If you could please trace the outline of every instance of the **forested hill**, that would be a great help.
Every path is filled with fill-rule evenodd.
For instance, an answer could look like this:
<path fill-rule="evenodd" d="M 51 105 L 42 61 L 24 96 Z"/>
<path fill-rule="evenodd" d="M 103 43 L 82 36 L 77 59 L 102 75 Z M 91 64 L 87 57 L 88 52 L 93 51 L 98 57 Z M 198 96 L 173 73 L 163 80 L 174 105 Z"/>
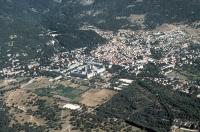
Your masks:
<path fill-rule="evenodd" d="M 122 119 L 131 125 L 135 125 L 142 126 L 146 129 L 158 132 L 165 132 L 170 131 L 172 124 L 175 119 L 180 119 L 184 121 L 187 120 L 197 122 L 200 120 L 200 108 L 200 100 L 192 97 L 186 94 L 177 91 L 175 92 L 168 88 L 164 86 L 155 83 L 149 80 L 140 80 L 136 83 L 135 83 L 128 88 L 124 90 L 114 97 L 108 102 L 101 106 L 97 110 L 97 115 L 100 119 L 105 118 L 110 118 L 114 117 L 115 118 Z"/>
<path fill-rule="evenodd" d="M 91 25 L 101 29 L 115 31 L 119 29 L 127 29 L 127 28 L 135 30 L 140 29 L 151 29 L 165 23 L 186 23 L 192 25 L 200 19 L 200 2 L 196 0 L 119 0 L 36 0 L 0 0 L 0 50 L 1 62 L 5 62 L 9 59 L 8 54 L 14 55 L 19 54 L 21 55 L 17 58 L 24 61 L 40 57 L 49 57 L 55 52 L 59 51 L 63 46 L 65 51 L 66 50 L 87 46 L 93 46 L 102 43 L 106 41 L 94 31 L 83 31 L 79 28 L 85 25 Z M 47 34 L 52 31 L 56 31 L 60 36 L 53 38 Z M 54 46 L 46 44 L 51 40 L 55 40 Z"/>

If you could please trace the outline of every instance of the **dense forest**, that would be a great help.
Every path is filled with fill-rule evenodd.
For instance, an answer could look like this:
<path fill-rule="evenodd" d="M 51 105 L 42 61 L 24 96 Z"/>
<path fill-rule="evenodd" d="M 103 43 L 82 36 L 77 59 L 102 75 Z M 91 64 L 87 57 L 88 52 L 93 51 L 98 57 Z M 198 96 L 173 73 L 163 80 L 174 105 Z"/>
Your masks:
<path fill-rule="evenodd" d="M 173 91 L 169 88 L 158 84 L 149 80 L 139 80 L 138 82 L 130 86 L 114 97 L 108 102 L 102 106 L 97 109 L 97 114 L 100 118 L 105 117 L 105 119 L 113 117 L 125 120 L 125 121 L 130 123 L 139 125 L 151 130 L 158 131 L 169 131 L 174 119 L 179 119 L 192 121 L 197 122 L 200 120 L 199 116 L 200 110 L 200 99 L 194 98 L 189 95 L 177 91 Z"/>

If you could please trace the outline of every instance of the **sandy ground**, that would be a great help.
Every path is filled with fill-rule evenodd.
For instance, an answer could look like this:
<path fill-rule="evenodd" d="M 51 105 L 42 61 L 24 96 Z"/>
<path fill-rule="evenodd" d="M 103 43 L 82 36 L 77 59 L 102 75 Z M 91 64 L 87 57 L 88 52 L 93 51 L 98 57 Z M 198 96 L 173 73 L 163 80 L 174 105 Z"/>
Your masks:
<path fill-rule="evenodd" d="M 116 94 L 116 92 L 112 90 L 106 89 L 91 89 L 81 95 L 80 102 L 80 103 L 90 107 L 95 107 L 104 103 L 107 101 Z"/>

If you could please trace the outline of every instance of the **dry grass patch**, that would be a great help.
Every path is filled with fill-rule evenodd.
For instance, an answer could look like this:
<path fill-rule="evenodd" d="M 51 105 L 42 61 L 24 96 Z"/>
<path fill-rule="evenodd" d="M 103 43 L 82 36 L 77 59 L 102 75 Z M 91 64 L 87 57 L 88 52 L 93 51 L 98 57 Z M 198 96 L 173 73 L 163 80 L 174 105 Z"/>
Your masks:
<path fill-rule="evenodd" d="M 106 89 L 91 89 L 81 95 L 80 102 L 80 103 L 90 107 L 95 107 L 102 104 L 106 102 L 112 97 L 116 94 L 116 92 L 112 90 Z"/>
<path fill-rule="evenodd" d="M 5 101 L 8 107 L 9 105 L 9 107 L 13 106 L 21 108 L 28 106 L 26 105 L 30 105 L 36 100 L 37 96 L 34 94 L 30 92 L 28 92 L 25 90 L 19 89 L 14 90 L 10 91 L 5 94 Z M 25 109 L 27 108 L 23 108 Z M 26 110 L 22 110 L 24 111 Z"/>

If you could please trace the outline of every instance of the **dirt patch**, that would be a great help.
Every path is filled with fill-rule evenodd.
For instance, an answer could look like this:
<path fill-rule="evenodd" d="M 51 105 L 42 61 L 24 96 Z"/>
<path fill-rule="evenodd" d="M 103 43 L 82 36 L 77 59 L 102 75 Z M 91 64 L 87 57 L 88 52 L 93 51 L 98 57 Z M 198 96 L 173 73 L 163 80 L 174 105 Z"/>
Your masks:
<path fill-rule="evenodd" d="M 132 23 L 143 24 L 144 23 L 145 15 L 141 15 L 131 14 L 128 18 L 128 20 Z"/>
<path fill-rule="evenodd" d="M 91 89 L 81 95 L 80 102 L 80 103 L 90 107 L 95 107 L 104 103 L 107 101 L 116 94 L 116 92 L 112 90 L 106 89 Z"/>

